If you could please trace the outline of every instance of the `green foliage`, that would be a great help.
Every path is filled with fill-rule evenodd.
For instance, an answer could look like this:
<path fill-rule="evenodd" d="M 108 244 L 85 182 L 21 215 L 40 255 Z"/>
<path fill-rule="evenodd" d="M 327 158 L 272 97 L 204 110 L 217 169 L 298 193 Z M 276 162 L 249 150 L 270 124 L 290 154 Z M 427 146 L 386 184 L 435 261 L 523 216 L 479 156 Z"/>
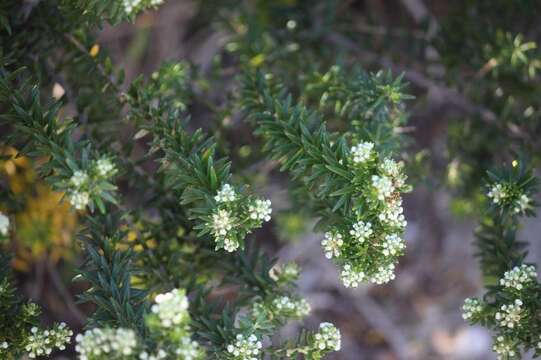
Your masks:
<path fill-rule="evenodd" d="M 514 166 L 506 167 L 489 172 L 489 182 L 487 188 L 489 202 L 487 212 L 482 216 L 480 228 L 476 231 L 478 252 L 481 262 L 481 266 L 485 275 L 489 280 L 491 277 L 500 278 L 504 272 L 522 263 L 526 255 L 524 248 L 525 244 L 515 238 L 519 227 L 519 216 L 533 216 L 536 205 L 534 198 L 537 191 L 537 179 L 533 176 L 532 172 L 523 161 L 519 162 L 514 161 Z"/>
<path fill-rule="evenodd" d="M 541 306 L 540 298 L 541 286 L 537 279 L 536 266 L 525 263 L 526 254 L 525 243 L 517 240 L 520 216 L 533 216 L 536 204 L 533 198 L 537 190 L 537 180 L 523 162 L 514 162 L 512 167 L 500 169 L 489 173 L 489 179 L 488 204 L 480 226 L 476 233 L 478 254 L 488 290 L 482 300 L 474 299 L 466 299 L 463 317 L 472 323 L 485 326 L 493 330 L 495 334 L 494 350 L 502 359 L 514 359 L 520 357 L 522 351 L 526 352 L 532 349 L 539 355 L 539 335 L 541 331 L 541 323 L 538 316 Z"/>
<path fill-rule="evenodd" d="M 310 198 L 314 212 L 320 217 L 320 228 L 326 231 L 326 239 L 322 242 L 327 258 L 335 257 L 339 265 L 343 266 L 342 279 L 347 286 L 356 286 L 366 278 L 375 283 L 386 283 L 394 277 L 393 272 L 397 256 L 401 255 L 403 246 L 399 237 L 405 225 L 402 213 L 400 193 L 409 190 L 401 169 L 401 165 L 386 157 L 386 153 L 373 152 L 374 144 L 380 138 L 371 138 L 369 129 L 364 134 L 358 133 L 358 143 L 350 148 L 348 133 L 340 135 L 328 131 L 318 112 L 311 111 L 301 104 L 293 105 L 291 97 L 285 97 L 273 83 L 272 77 L 257 73 L 255 77 L 247 77 L 244 83 L 243 104 L 256 127 L 256 134 L 261 135 L 265 142 L 263 150 L 282 165 L 281 169 L 289 171 L 293 180 L 301 182 L 308 192 L 312 194 Z M 350 110 L 358 109 L 353 105 Z"/>
<path fill-rule="evenodd" d="M 50 329 L 43 329 L 38 327 L 40 320 L 41 310 L 37 304 L 30 302 L 26 302 L 22 297 L 18 295 L 14 286 L 10 266 L 10 257 L 4 253 L 0 251 L 0 355 L 5 359 L 19 359 L 23 354 L 28 353 L 31 358 L 42 355 L 49 355 L 53 349 L 64 349 L 67 342 L 69 342 L 72 332 L 65 328 L 65 324 L 56 324 Z"/>
<path fill-rule="evenodd" d="M 49 106 L 41 106 L 40 93 L 37 85 L 30 86 L 28 78 L 17 79 L 22 70 L 11 74 L 2 71 L 0 79 L 0 101 L 4 102 L 10 106 L 0 118 L 1 124 L 11 124 L 15 131 L 7 140 L 13 143 L 17 140 L 21 146 L 21 153 L 33 157 L 43 157 L 49 160 L 38 168 L 42 176 L 46 176 L 54 189 L 66 192 L 72 204 L 78 209 L 83 209 L 87 204 L 92 212 L 96 206 L 104 213 L 106 202 L 115 203 L 115 197 L 116 186 L 111 183 L 109 178 L 115 173 L 114 167 L 101 172 L 98 166 L 100 161 L 109 161 L 101 157 L 93 147 L 88 139 L 81 139 L 75 141 L 73 132 L 77 125 L 72 119 L 61 120 L 58 116 L 58 112 L 63 103 L 56 102 Z"/>
<path fill-rule="evenodd" d="M 344 286 L 354 287 L 365 281 L 380 284 L 393 280 L 396 263 L 406 247 L 402 237 L 406 224 L 400 195 L 410 190 L 405 173 L 417 172 L 423 152 L 411 157 L 400 153 L 410 144 L 408 122 L 404 76 L 385 70 L 370 72 L 352 66 L 374 42 L 358 35 L 357 18 L 348 14 L 357 4 L 332 1 L 198 1 L 195 28 L 216 24 L 228 39 L 208 68 L 172 61 L 163 63 L 147 80 L 142 75 L 129 84 L 94 36 L 96 28 L 133 20 L 140 11 L 158 6 L 160 0 L 82 0 L 26 1 L 8 0 L 0 3 L 0 144 L 10 144 L 29 157 L 42 160 L 38 173 L 56 190 L 63 192 L 84 225 L 78 237 L 85 258 L 77 278 L 87 285 L 79 300 L 95 305 L 85 332 L 77 337 L 76 352 L 87 359 L 211 359 L 294 358 L 319 359 L 340 348 L 340 334 L 332 324 L 322 323 L 317 331 L 301 330 L 296 338 L 280 340 L 276 333 L 290 320 L 302 320 L 311 306 L 295 292 L 296 265 L 280 265 L 260 248 L 258 228 L 271 219 L 270 201 L 257 197 L 250 189 L 256 172 L 249 163 L 279 164 L 290 176 L 292 206 L 288 211 L 319 218 L 316 228 L 326 233 L 321 243 L 324 254 L 338 264 Z M 496 332 L 494 350 L 503 358 L 512 358 L 529 349 L 540 355 L 539 302 L 541 291 L 533 266 L 526 263 L 526 244 L 517 239 L 521 216 L 533 216 L 537 186 L 532 170 L 517 162 L 507 169 L 490 172 L 486 198 L 478 193 L 487 169 L 516 153 L 530 155 L 534 167 L 539 162 L 541 111 L 539 29 L 530 29 L 540 13 L 537 1 L 461 1 L 453 3 L 436 36 L 424 36 L 411 46 L 436 52 L 447 75 L 429 80 L 424 74 L 407 77 L 429 88 L 428 100 L 447 82 L 455 86 L 467 114 L 448 125 L 448 183 L 460 197 L 456 204 L 472 213 L 483 204 L 476 245 L 488 292 L 482 300 L 467 300 L 464 318 Z M 7 257 L 0 258 L 0 357 L 45 356 L 54 348 L 62 348 L 71 332 L 62 325 L 40 330 L 37 306 L 18 297 L 9 275 Z M 0 237 L 9 238 L 17 231 L 8 225 L 16 204 L 13 196 L 1 189 L 0 198 L 7 204 Z M 229 146 L 244 114 L 258 137 L 246 136 L 233 152 Z M 231 74 L 244 72 L 240 84 Z M 415 53 L 408 61 L 427 60 Z M 293 231 L 304 227 L 289 223 Z"/>
<path fill-rule="evenodd" d="M 144 333 L 143 318 L 147 305 L 145 301 L 147 293 L 144 289 L 134 288 L 131 283 L 133 268 L 133 251 L 118 251 L 118 246 L 126 236 L 126 232 L 121 230 L 121 224 L 118 214 L 108 214 L 88 218 L 88 229 L 81 237 L 87 256 L 79 277 L 90 284 L 88 290 L 80 296 L 81 301 L 97 304 L 97 309 L 89 320 L 89 326 L 96 327 L 116 327 L 135 328 L 142 334 Z"/>
<path fill-rule="evenodd" d="M 350 129 L 353 142 L 359 142 L 365 139 L 369 139 L 375 143 L 379 151 L 388 154 L 399 151 L 404 144 L 404 134 L 400 132 L 401 128 L 406 125 L 407 117 L 404 106 L 404 101 L 413 98 L 404 92 L 405 85 L 402 81 L 402 76 L 394 78 L 390 72 L 367 73 L 358 68 L 348 71 L 338 66 L 334 66 L 324 73 L 316 72 L 311 75 L 304 86 L 304 93 L 308 100 L 312 98 L 318 102 L 320 111 L 328 118 L 335 117 L 346 123 Z"/>

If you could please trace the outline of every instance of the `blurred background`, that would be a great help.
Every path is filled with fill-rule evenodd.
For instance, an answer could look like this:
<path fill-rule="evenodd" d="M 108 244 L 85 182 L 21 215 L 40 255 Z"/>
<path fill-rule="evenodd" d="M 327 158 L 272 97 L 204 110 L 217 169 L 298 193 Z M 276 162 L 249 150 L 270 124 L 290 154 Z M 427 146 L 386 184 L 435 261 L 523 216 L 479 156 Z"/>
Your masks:
<path fill-rule="evenodd" d="M 221 86 L 214 90 L 202 80 L 198 85 L 207 96 L 214 115 L 206 116 L 207 109 L 194 109 L 193 125 L 216 130 L 218 137 L 229 149 L 235 166 L 248 175 L 255 190 L 273 201 L 273 220 L 253 236 L 281 261 L 297 261 L 303 270 L 299 285 L 300 292 L 312 304 L 313 312 L 306 322 L 311 327 L 322 321 L 334 322 L 342 332 L 343 349 L 328 359 L 493 359 L 490 334 L 483 328 L 470 326 L 461 319 L 463 298 L 483 295 L 482 280 L 472 246 L 476 224 L 474 190 L 458 186 L 461 174 L 477 177 L 474 161 L 465 165 L 455 143 L 462 140 L 475 147 L 465 129 L 466 119 L 471 120 L 475 100 L 469 100 L 468 94 L 487 59 L 478 59 L 467 52 L 468 42 L 456 42 L 460 35 L 450 25 L 459 18 L 465 25 L 459 29 L 466 30 L 471 15 L 481 27 L 494 14 L 472 13 L 472 1 L 416 0 L 343 0 L 334 9 L 333 28 L 348 27 L 347 38 L 327 36 L 349 50 L 342 61 L 370 70 L 389 69 L 395 74 L 406 73 L 407 91 L 416 97 L 406 103 L 410 116 L 407 132 L 410 138 L 407 153 L 421 164 L 410 171 L 415 191 L 405 196 L 407 255 L 401 260 L 396 279 L 385 286 L 362 286 L 357 289 L 347 289 L 342 286 L 335 266 L 323 256 L 320 246 L 322 235 L 311 231 L 316 221 L 297 211 L 289 199 L 287 177 L 271 162 L 252 164 L 252 155 L 258 152 L 250 127 L 230 111 L 227 94 L 222 93 L 234 79 L 236 68 L 224 66 L 241 44 L 234 43 L 242 31 L 241 23 L 231 19 L 255 2 L 168 0 L 157 10 L 141 14 L 133 24 L 105 25 L 97 34 L 98 40 L 91 52 L 107 51 L 116 66 L 124 70 L 127 85 L 139 74 L 150 76 L 163 61 L 186 60 L 196 65 L 202 79 L 213 74 L 216 61 L 221 63 Z M 1 179 L 25 199 L 16 218 L 16 238 L 12 244 L 16 254 L 13 263 L 19 283 L 25 294 L 42 305 L 47 320 L 65 321 L 76 331 L 82 328 L 86 313 L 93 310 L 75 304 L 75 295 L 82 291 L 70 281 L 81 261 L 74 235 L 78 225 L 77 215 L 35 173 L 36 164 L 24 157 L 0 162 Z M 541 221 L 530 218 L 522 229 L 521 238 L 530 242 L 529 261 L 541 260 Z M 324 32 L 326 19 L 325 1 L 314 2 L 310 10 L 312 30 L 320 22 Z M 537 38 L 541 24 L 530 24 L 525 20 L 518 25 L 527 27 L 526 36 Z M 251 58 L 254 65 L 270 54 L 256 47 Z M 482 150 L 490 152 L 507 145 L 503 136 L 494 146 Z M 443 55 L 453 50 L 464 63 Z M 322 42 L 311 46 L 324 53 L 326 44 Z M 283 6 L 295 6 L 296 0 L 280 0 Z M 282 46 L 296 52 L 292 41 Z M 146 143 L 135 144 L 142 152 L 146 151 Z M 73 358 L 69 351 L 57 358 Z M 501 10 L 504 2 L 496 1 L 495 7 Z M 265 20 L 271 25 L 283 18 Z M 214 126 L 211 119 L 219 119 L 220 125 Z M 444 44 L 452 44 L 456 49 L 446 49 Z M 4 154 L 16 151 L 5 147 Z M 293 14 L 301 19 L 309 14 Z M 293 328 L 285 328 L 284 333 L 292 332 Z"/>

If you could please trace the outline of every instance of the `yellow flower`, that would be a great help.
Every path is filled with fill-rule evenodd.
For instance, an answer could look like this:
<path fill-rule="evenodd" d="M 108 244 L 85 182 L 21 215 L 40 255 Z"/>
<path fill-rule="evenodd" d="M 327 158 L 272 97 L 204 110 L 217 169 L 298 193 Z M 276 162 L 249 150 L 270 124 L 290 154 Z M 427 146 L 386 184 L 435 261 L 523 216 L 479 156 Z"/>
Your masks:
<path fill-rule="evenodd" d="M 15 157 L 18 151 L 13 148 L 0 149 L 1 154 L 11 156 L 8 160 L 0 161 L 0 176 L 6 176 L 11 190 L 22 202 L 24 206 L 20 212 L 14 214 L 14 246 L 16 254 L 13 264 L 19 270 L 29 270 L 32 262 L 45 255 L 49 256 L 50 260 L 55 262 L 63 258 L 71 258 L 74 231 L 77 224 L 76 214 L 71 210 L 68 202 L 62 201 L 63 193 L 53 191 L 50 187 L 37 177 L 34 169 L 35 163 L 23 156 Z"/>

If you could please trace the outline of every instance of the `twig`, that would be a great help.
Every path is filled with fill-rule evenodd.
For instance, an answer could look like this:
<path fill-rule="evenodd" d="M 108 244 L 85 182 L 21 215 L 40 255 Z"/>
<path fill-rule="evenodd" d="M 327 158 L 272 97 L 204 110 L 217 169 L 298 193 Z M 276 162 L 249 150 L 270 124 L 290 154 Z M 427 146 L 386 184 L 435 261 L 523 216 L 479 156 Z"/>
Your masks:
<path fill-rule="evenodd" d="M 402 65 L 396 64 L 386 57 L 372 52 L 361 49 L 357 44 L 342 35 L 335 33 L 331 33 L 326 36 L 327 41 L 347 49 L 358 55 L 368 62 L 377 63 L 386 68 L 390 69 L 395 73 L 404 73 L 404 78 L 417 86 L 427 90 L 428 94 L 432 97 L 448 103 L 468 114 L 479 114 L 482 120 L 490 124 L 494 124 L 497 118 L 495 114 L 490 110 L 475 104 L 466 97 L 454 89 L 438 84 L 423 74 L 415 70 L 407 68 Z"/>
<path fill-rule="evenodd" d="M 73 301 L 71 295 L 66 288 L 63 283 L 57 271 L 53 265 L 52 262 L 47 260 L 47 269 L 50 276 L 56 289 L 60 294 L 65 303 L 69 310 L 77 321 L 82 325 L 84 325 L 86 316 L 81 312 Z"/>
<path fill-rule="evenodd" d="M 391 320 L 382 307 L 375 302 L 372 297 L 368 295 L 365 288 L 358 288 L 354 290 L 349 290 L 339 284 L 336 287 L 342 297 L 350 299 L 350 302 L 372 327 L 382 333 L 395 355 L 399 359 L 411 359 L 408 349 L 408 343 L 404 335 L 397 325 Z"/>
<path fill-rule="evenodd" d="M 37 301 L 41 298 L 41 295 L 43 287 L 44 274 L 45 266 L 44 261 L 46 261 L 42 259 L 37 262 L 36 267 L 36 286 L 32 289 L 31 294 L 31 296 L 30 296 L 32 300 Z"/>
<path fill-rule="evenodd" d="M 439 25 L 436 19 L 429 11 L 422 0 L 401 0 L 403 5 L 411 15 L 416 23 L 419 24 L 428 19 L 428 30 L 426 36 L 427 40 L 433 38 L 436 34 L 439 28 Z"/>
<path fill-rule="evenodd" d="M 117 93 L 120 93 L 120 90 L 117 85 L 114 75 L 109 75 L 103 66 L 103 65 L 96 61 L 94 62 L 100 74 L 109 81 L 110 85 L 114 88 Z M 80 51 L 87 56 L 91 57 L 87 48 L 72 35 L 68 33 L 63 36 L 73 45 Z"/>

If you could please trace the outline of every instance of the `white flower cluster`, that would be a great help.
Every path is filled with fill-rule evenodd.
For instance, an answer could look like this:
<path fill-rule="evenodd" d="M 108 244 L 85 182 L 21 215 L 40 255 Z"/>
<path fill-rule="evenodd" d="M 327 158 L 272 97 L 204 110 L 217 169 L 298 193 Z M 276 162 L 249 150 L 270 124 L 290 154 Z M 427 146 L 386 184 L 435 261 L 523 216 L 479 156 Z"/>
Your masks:
<path fill-rule="evenodd" d="M 350 235 L 352 235 L 355 239 L 361 243 L 362 243 L 371 236 L 373 232 L 372 228 L 372 224 L 369 222 L 358 221 L 358 222 L 354 224 L 352 229 L 350 231 Z"/>
<path fill-rule="evenodd" d="M 73 186 L 69 196 L 69 200 L 71 204 L 75 209 L 80 210 L 84 209 L 88 205 L 90 196 L 86 190 L 83 190 L 89 182 L 89 177 L 87 173 L 83 171 L 79 170 L 74 172 L 74 173 L 70 179 L 70 185 Z"/>
<path fill-rule="evenodd" d="M 493 346 L 493 350 L 498 356 L 498 360 L 502 360 L 506 359 L 506 360 L 515 358 L 517 354 L 517 350 L 515 345 L 513 344 L 503 336 L 498 336 Z"/>
<path fill-rule="evenodd" d="M 48 355 L 56 348 L 63 350 L 65 349 L 65 345 L 70 342 L 71 337 L 74 333 L 69 329 L 68 329 L 65 323 L 60 323 L 59 325 L 49 330 L 41 330 L 36 327 L 31 327 L 31 334 L 28 339 L 25 348 L 30 358 L 34 358 Z"/>
<path fill-rule="evenodd" d="M 271 217 L 270 214 L 272 213 L 271 204 L 271 200 L 265 200 L 257 199 L 254 204 L 249 206 L 249 214 L 251 219 L 255 220 L 270 221 Z"/>
<path fill-rule="evenodd" d="M 180 344 L 174 351 L 175 355 L 176 355 L 175 359 L 184 360 L 195 360 L 200 359 L 202 354 L 198 343 L 192 340 L 187 336 L 180 339 Z M 141 352 L 139 355 L 139 360 L 163 360 L 171 358 L 165 350 L 161 349 L 155 354 L 150 354 L 146 351 Z"/>
<path fill-rule="evenodd" d="M 240 196 L 230 184 L 224 184 L 214 197 L 219 206 L 214 211 L 210 224 L 215 240 L 218 244 L 216 248 L 220 248 L 222 241 L 224 250 L 230 252 L 234 252 L 241 246 L 238 237 L 238 233 L 231 231 L 236 224 L 240 226 L 259 226 L 264 221 L 269 221 L 271 218 L 270 214 L 272 212 L 270 200 L 256 199 L 249 199 Z M 249 206 L 243 205 L 244 201 L 249 202 Z M 244 200 L 242 201 L 237 201 L 240 199 Z M 239 232 L 245 231 L 241 229 Z"/>
<path fill-rule="evenodd" d="M 395 279 L 395 275 L 394 271 L 395 269 L 395 265 L 394 263 L 390 263 L 389 265 L 383 266 L 378 267 L 378 271 L 374 274 L 371 276 L 370 281 L 371 282 L 375 284 L 381 285 L 389 282 L 390 281 Z"/>
<path fill-rule="evenodd" d="M 5 236 L 7 236 L 9 232 L 10 221 L 8 217 L 1 212 L 0 213 L 0 235 Z"/>
<path fill-rule="evenodd" d="M 73 174 L 70 179 L 70 184 L 75 187 L 78 188 L 82 187 L 84 185 L 89 181 L 89 177 L 87 173 L 86 172 L 81 170 L 76 170 Z"/>
<path fill-rule="evenodd" d="M 4 342 L 0 343 L 0 351 L 3 350 L 8 349 L 9 345 L 6 341 L 2 341 Z"/>
<path fill-rule="evenodd" d="M 114 175 L 117 171 L 112 161 L 108 157 L 103 157 L 93 162 L 89 172 L 85 170 L 75 170 L 69 180 L 67 193 L 69 201 L 74 208 L 78 210 L 82 210 L 90 203 L 90 195 L 100 190 L 97 186 L 99 186 L 99 181 L 109 178 Z"/>
<path fill-rule="evenodd" d="M 324 234 L 324 239 L 320 242 L 325 252 L 325 256 L 329 259 L 340 256 L 340 249 L 344 242 L 342 235 L 336 232 L 328 232 Z"/>
<path fill-rule="evenodd" d="M 70 202 L 73 207 L 78 210 L 82 210 L 88 205 L 90 197 L 88 192 L 81 192 L 75 191 L 70 194 L 69 199 Z"/>
<path fill-rule="evenodd" d="M 502 327 L 506 327 L 512 329 L 519 323 L 522 317 L 522 308 L 523 302 L 519 299 L 515 299 L 514 303 L 510 304 L 505 304 L 500 307 L 500 311 L 495 313 L 495 319 L 499 322 Z"/>
<path fill-rule="evenodd" d="M 383 250 L 382 253 L 386 256 L 394 256 L 398 254 L 400 252 L 405 249 L 405 244 L 403 240 L 396 234 L 390 234 L 385 237 L 385 240 L 382 245 Z"/>
<path fill-rule="evenodd" d="M 517 213 L 524 213 L 528 208 L 530 204 L 530 200 L 528 196 L 524 194 L 521 194 L 521 195 L 518 199 L 515 205 L 514 212 Z"/>
<path fill-rule="evenodd" d="M 116 172 L 116 170 L 115 166 L 109 158 L 102 158 L 98 160 L 97 159 L 95 166 L 96 171 L 98 175 L 104 178 L 108 178 Z"/>
<path fill-rule="evenodd" d="M 182 324 L 189 318 L 187 310 L 188 310 L 189 303 L 184 291 L 179 289 L 174 289 L 169 292 L 157 295 L 155 299 L 155 303 L 151 308 L 152 313 L 156 314 L 160 320 L 162 326 L 166 328 Z"/>
<path fill-rule="evenodd" d="M 488 197 L 491 198 L 494 204 L 499 204 L 508 196 L 508 192 L 503 184 L 497 183 L 492 186 L 487 194 Z"/>
<path fill-rule="evenodd" d="M 336 263 L 341 265 L 341 279 L 346 287 L 356 287 L 362 282 L 367 281 L 376 284 L 386 283 L 395 278 L 394 272 L 397 257 L 402 255 L 405 245 L 401 235 L 407 223 L 402 205 L 401 192 L 407 191 L 406 176 L 403 172 L 403 164 L 388 157 L 384 157 L 376 151 L 374 142 L 361 142 L 351 148 L 349 165 L 348 169 L 353 175 L 352 183 L 358 193 L 353 195 L 351 210 L 354 214 L 355 220 L 346 219 L 346 223 L 329 229 L 321 243 L 325 256 L 330 259 L 335 258 Z"/>
<path fill-rule="evenodd" d="M 353 270 L 350 264 L 345 264 L 341 273 L 341 279 L 345 287 L 358 287 L 360 283 L 364 280 L 365 280 L 366 276 L 363 272 L 357 272 Z"/>
<path fill-rule="evenodd" d="M 326 322 L 320 324 L 318 333 L 315 334 L 315 346 L 317 350 L 324 351 L 339 351 L 341 347 L 341 335 L 339 331 L 333 324 Z"/>
<path fill-rule="evenodd" d="M 133 354 L 137 345 L 136 333 L 130 329 L 121 328 L 115 329 L 108 329 L 94 328 L 76 336 L 76 351 L 78 352 L 80 360 L 89 360 L 96 356 L 105 355 L 119 355 L 128 356 Z"/>
<path fill-rule="evenodd" d="M 388 197 L 392 194 L 395 189 L 392 179 L 389 177 L 384 175 L 380 176 L 376 175 L 372 175 L 372 185 L 377 195 L 378 200 L 384 201 Z"/>
<path fill-rule="evenodd" d="M 228 233 L 233 227 L 234 220 L 231 215 L 229 211 L 224 209 L 220 209 L 217 213 L 213 214 L 212 219 L 213 220 L 212 225 L 214 231 L 214 235 L 216 239 L 224 239 L 224 249 L 229 252 L 232 252 L 238 249 L 239 243 L 231 238 Z"/>
<path fill-rule="evenodd" d="M 233 187 L 229 184 L 224 184 L 215 197 L 215 200 L 220 203 L 223 203 L 235 201 L 237 197 L 237 195 Z"/>
<path fill-rule="evenodd" d="M 122 0 L 122 3 L 124 7 L 126 14 L 131 15 L 143 9 L 144 8 L 156 7 L 162 4 L 164 0 L 151 0 L 146 2 L 146 3 L 142 0 Z"/>
<path fill-rule="evenodd" d="M 402 178 L 402 173 L 403 163 L 394 161 L 393 159 L 389 158 L 385 158 L 381 164 L 380 167 L 384 174 L 394 178 Z"/>
<path fill-rule="evenodd" d="M 75 209 L 80 210 L 84 209 L 88 205 L 89 201 L 89 193 L 82 189 L 89 183 L 89 177 L 87 173 L 83 171 L 79 170 L 75 171 L 70 179 L 70 183 L 73 188 L 69 196 L 70 202 Z"/>
<path fill-rule="evenodd" d="M 167 355 L 167 353 L 162 349 L 161 349 L 155 354 L 150 354 L 145 351 L 141 352 L 139 356 L 139 359 L 142 360 L 159 360 L 166 359 Z"/>
<path fill-rule="evenodd" d="M 230 354 L 234 356 L 234 359 L 241 360 L 257 360 L 261 349 L 262 345 L 261 341 L 253 334 L 247 337 L 239 333 L 236 337 L 236 341 L 232 344 L 227 345 L 227 350 Z"/>
<path fill-rule="evenodd" d="M 274 299 L 272 303 L 274 308 L 280 312 L 284 311 L 285 312 L 289 312 L 293 313 L 297 317 L 301 318 L 309 314 L 311 310 L 310 304 L 304 299 L 292 299 L 288 296 L 281 296 L 281 297 Z"/>
<path fill-rule="evenodd" d="M 525 285 L 529 283 L 534 281 L 537 277 L 537 273 L 535 267 L 532 265 L 524 265 L 517 266 L 510 270 L 504 273 L 504 277 L 500 281 L 500 285 L 509 288 L 513 288 L 519 291 L 523 289 Z"/>
<path fill-rule="evenodd" d="M 278 281 L 284 281 L 288 282 L 297 279 L 299 275 L 300 271 L 299 266 L 294 262 L 283 264 L 275 264 L 269 271 L 269 275 L 273 280 Z"/>
<path fill-rule="evenodd" d="M 201 358 L 201 349 L 199 345 L 196 341 L 192 341 L 188 336 L 182 338 L 180 346 L 175 349 L 175 354 L 181 358 L 179 359 L 186 360 L 195 360 Z"/>
<path fill-rule="evenodd" d="M 462 308 L 463 312 L 462 316 L 464 320 L 468 320 L 472 318 L 481 312 L 483 309 L 482 305 L 478 299 L 474 298 L 466 298 L 465 300 Z"/>
<path fill-rule="evenodd" d="M 379 220 L 388 225 L 399 228 L 403 228 L 408 224 L 403 213 L 402 199 L 393 199 L 390 201 L 386 202 L 386 206 L 383 210 L 378 216 Z"/>
<path fill-rule="evenodd" d="M 352 159 L 354 163 L 359 164 L 363 163 L 370 159 L 374 145 L 372 142 L 361 142 L 351 148 Z"/>

